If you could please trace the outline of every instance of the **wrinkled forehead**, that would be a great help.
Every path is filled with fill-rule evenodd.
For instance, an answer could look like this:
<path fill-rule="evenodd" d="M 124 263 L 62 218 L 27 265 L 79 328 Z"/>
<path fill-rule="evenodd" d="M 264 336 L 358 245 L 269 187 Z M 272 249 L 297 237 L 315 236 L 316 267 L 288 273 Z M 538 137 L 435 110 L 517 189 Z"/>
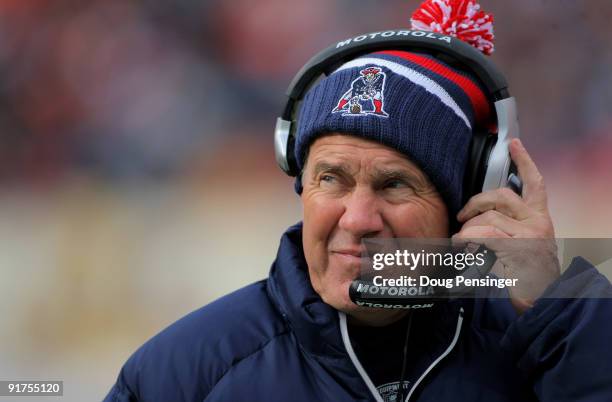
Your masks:
<path fill-rule="evenodd" d="M 348 134 L 332 133 L 320 137 L 314 141 L 309 150 L 306 161 L 306 170 L 315 175 L 324 171 L 334 171 L 354 176 L 363 175 L 369 177 L 381 177 L 399 175 L 418 181 L 429 182 L 426 174 L 407 156 L 390 147 L 375 141 Z"/>

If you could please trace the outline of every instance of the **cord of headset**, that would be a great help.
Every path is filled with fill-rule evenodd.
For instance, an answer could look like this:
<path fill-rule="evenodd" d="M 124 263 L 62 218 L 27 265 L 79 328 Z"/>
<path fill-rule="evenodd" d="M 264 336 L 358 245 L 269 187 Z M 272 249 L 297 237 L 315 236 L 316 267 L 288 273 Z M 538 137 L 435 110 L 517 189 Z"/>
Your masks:
<path fill-rule="evenodd" d="M 407 321 L 405 338 L 403 348 L 402 366 L 398 390 L 396 396 L 396 401 L 403 401 L 404 397 L 404 384 L 406 375 L 407 361 L 408 348 L 413 312 L 411 309 L 408 313 L 408 321 Z"/>

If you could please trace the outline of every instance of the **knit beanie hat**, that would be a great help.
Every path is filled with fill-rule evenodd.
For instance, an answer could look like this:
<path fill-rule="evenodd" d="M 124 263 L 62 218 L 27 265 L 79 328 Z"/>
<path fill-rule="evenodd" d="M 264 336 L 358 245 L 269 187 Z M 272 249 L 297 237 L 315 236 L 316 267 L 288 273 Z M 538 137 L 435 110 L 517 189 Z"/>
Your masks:
<path fill-rule="evenodd" d="M 427 175 L 443 198 L 452 217 L 461 209 L 463 177 L 469 156 L 469 146 L 474 126 L 487 123 L 491 113 L 489 102 L 479 84 L 470 74 L 460 71 L 429 55 L 405 51 L 390 50 L 371 53 L 354 59 L 344 64 L 309 90 L 303 100 L 298 119 L 295 148 L 295 156 L 299 169 L 303 168 L 308 148 L 316 138 L 326 133 L 337 132 L 372 140 L 396 149 L 418 165 Z M 427 0 L 413 16 L 413 28 L 418 11 L 430 3 L 446 3 L 442 1 Z M 301 193 L 301 181 L 298 176 L 295 190 Z M 434 19 L 429 25 L 440 25 L 440 21 Z M 488 21 L 493 20 L 490 15 L 484 14 Z M 438 31 L 448 34 L 448 29 Z"/>

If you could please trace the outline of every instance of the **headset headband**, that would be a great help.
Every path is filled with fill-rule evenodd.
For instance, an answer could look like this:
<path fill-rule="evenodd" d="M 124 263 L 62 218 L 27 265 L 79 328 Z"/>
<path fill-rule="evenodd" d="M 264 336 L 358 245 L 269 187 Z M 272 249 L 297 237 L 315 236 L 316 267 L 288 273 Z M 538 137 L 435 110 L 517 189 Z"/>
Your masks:
<path fill-rule="evenodd" d="M 291 120 L 294 104 L 302 98 L 311 84 L 322 74 L 329 74 L 342 64 L 363 54 L 371 53 L 380 50 L 392 49 L 397 50 L 422 51 L 444 60 L 449 58 L 466 68 L 483 84 L 491 103 L 509 97 L 506 80 L 491 61 L 479 51 L 468 44 L 454 37 L 426 31 L 399 29 L 363 34 L 337 43 L 320 52 L 309 60 L 300 70 L 293 79 L 287 91 L 288 101 L 282 116 L 284 120 Z"/>

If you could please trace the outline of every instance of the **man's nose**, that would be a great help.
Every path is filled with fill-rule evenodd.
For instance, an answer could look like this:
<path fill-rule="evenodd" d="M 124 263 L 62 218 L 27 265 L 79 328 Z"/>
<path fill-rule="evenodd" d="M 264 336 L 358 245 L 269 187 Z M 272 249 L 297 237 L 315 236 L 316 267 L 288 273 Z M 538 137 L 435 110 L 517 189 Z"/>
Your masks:
<path fill-rule="evenodd" d="M 344 206 L 345 208 L 342 216 L 338 224 L 341 229 L 350 233 L 358 239 L 365 237 L 371 237 L 375 236 L 383 230 L 384 225 L 380 209 L 380 201 L 373 190 L 365 188 L 358 188 L 346 196 Z"/>

